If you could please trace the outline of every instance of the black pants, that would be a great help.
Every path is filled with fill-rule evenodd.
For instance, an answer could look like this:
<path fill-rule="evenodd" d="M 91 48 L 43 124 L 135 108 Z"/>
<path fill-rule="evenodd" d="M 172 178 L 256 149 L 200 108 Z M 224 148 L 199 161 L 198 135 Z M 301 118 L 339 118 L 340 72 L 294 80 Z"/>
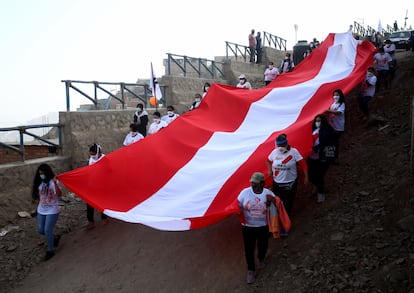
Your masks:
<path fill-rule="evenodd" d="M 93 207 L 88 204 L 87 205 L 87 218 L 88 222 L 94 223 L 94 211 L 95 211 Z M 101 219 L 107 219 L 107 216 L 103 213 L 101 213 Z"/>
<path fill-rule="evenodd" d="M 358 104 L 360 109 L 364 116 L 368 117 L 369 115 L 369 109 L 368 105 L 372 98 L 371 96 L 359 96 L 358 99 Z"/>
<path fill-rule="evenodd" d="M 273 193 L 281 199 L 284 205 L 286 211 L 289 217 L 291 217 L 291 213 L 293 206 L 293 204 L 297 189 L 297 179 L 290 183 L 280 183 L 280 184 L 273 181 L 273 185 L 272 189 Z"/>
<path fill-rule="evenodd" d="M 249 47 L 250 49 L 250 62 L 254 63 L 255 62 L 255 58 L 256 52 L 255 47 Z"/>
<path fill-rule="evenodd" d="M 314 184 L 317 189 L 317 193 L 324 193 L 324 178 L 329 166 L 329 162 L 323 162 L 318 159 L 314 159 L 308 158 L 307 163 L 308 163 L 308 167 L 309 181 L 313 184 Z"/>
<path fill-rule="evenodd" d="M 258 253 L 258 257 L 259 261 L 264 261 L 267 252 L 268 246 L 269 229 L 268 226 L 256 227 L 252 227 L 242 226 L 242 232 L 244 244 L 245 256 L 248 268 L 249 271 L 255 271 L 255 249 L 257 243 Z"/>
<path fill-rule="evenodd" d="M 343 131 L 335 131 L 333 134 L 334 144 L 336 148 L 335 153 L 335 160 L 336 162 L 339 156 L 339 153 L 340 139 L 343 133 Z"/>
<path fill-rule="evenodd" d="M 386 89 L 388 89 L 389 85 L 388 84 L 388 70 L 378 70 L 378 73 L 376 87 L 376 93 L 379 93 L 382 87 L 383 87 Z"/>

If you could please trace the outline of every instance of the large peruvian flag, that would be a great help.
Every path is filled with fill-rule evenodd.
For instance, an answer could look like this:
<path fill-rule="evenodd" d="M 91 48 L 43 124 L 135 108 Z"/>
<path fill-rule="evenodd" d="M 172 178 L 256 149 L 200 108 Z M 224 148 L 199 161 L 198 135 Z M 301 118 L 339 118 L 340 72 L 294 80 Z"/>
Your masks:
<path fill-rule="evenodd" d="M 363 80 L 367 67 L 371 65 L 375 47 L 369 42 L 356 40 L 348 33 L 330 34 L 325 41 L 291 72 L 280 76 L 268 86 L 255 90 L 238 89 L 232 86 L 213 84 L 198 108 L 182 115 L 161 131 L 142 140 L 108 154 L 96 164 L 60 174 L 58 178 L 65 186 L 87 202 L 107 215 L 124 221 L 143 224 L 161 230 L 189 230 L 207 226 L 239 212 L 236 199 L 240 191 L 248 185 L 251 174 L 257 170 L 267 174 L 266 159 L 275 146 L 275 138 L 282 132 L 287 133 L 289 142 L 305 156 L 309 153 L 312 143 L 311 122 L 315 115 L 327 109 L 332 102 L 332 92 L 339 87 L 346 95 Z"/>

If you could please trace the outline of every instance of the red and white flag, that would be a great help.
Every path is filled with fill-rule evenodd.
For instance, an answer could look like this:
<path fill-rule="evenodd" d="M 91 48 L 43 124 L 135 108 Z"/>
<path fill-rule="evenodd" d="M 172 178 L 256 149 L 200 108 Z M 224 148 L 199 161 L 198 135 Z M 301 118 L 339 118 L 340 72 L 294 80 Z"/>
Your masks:
<path fill-rule="evenodd" d="M 155 74 L 154 73 L 152 62 L 151 63 L 151 69 L 150 84 L 150 88 L 152 92 L 152 94 L 158 101 L 162 99 L 162 93 L 157 79 Z"/>
<path fill-rule="evenodd" d="M 108 154 L 96 164 L 69 171 L 58 176 L 64 185 L 91 205 L 111 217 L 134 223 L 139 223 L 161 230 L 192 230 L 210 225 L 238 212 L 237 197 L 240 191 L 248 186 L 251 174 L 257 170 L 267 174 L 266 159 L 275 146 L 275 139 L 279 133 L 287 133 L 290 144 L 296 147 L 305 156 L 309 154 L 312 144 L 311 122 L 316 114 L 323 112 L 332 104 L 332 91 L 339 88 L 346 94 L 360 84 L 364 78 L 367 68 L 372 65 L 372 59 L 375 48 L 370 42 L 356 40 L 348 33 L 329 34 L 325 41 L 290 73 L 282 75 L 269 87 L 248 91 L 225 85 L 213 84 L 200 107 L 182 115 L 165 129 L 138 142 Z"/>

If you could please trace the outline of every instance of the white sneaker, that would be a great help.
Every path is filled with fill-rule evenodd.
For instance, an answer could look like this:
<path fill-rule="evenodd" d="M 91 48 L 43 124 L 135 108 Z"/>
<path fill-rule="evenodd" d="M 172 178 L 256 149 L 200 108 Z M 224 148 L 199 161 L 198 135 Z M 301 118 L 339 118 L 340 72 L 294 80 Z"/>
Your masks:
<path fill-rule="evenodd" d="M 323 203 L 325 200 L 325 195 L 321 193 L 317 193 L 317 203 Z"/>
<path fill-rule="evenodd" d="M 255 272 L 254 271 L 250 271 L 250 269 L 247 273 L 247 284 L 251 284 L 254 283 L 255 279 L 255 274 L 254 276 Z"/>

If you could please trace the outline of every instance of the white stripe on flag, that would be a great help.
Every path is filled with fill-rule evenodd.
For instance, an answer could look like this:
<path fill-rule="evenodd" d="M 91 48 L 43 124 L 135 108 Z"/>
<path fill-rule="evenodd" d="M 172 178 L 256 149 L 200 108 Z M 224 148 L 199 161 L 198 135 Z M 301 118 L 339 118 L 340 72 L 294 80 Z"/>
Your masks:
<path fill-rule="evenodd" d="M 182 168 L 160 189 L 149 198 L 126 213 L 109 210 L 105 210 L 106 215 L 130 222 L 141 223 L 160 230 L 168 226 L 168 230 L 184 230 L 190 228 L 190 221 L 185 219 L 203 216 L 209 207 L 222 186 L 234 173 L 255 151 L 259 145 L 268 139 L 270 135 L 276 131 L 283 130 L 296 121 L 302 109 L 309 101 L 322 84 L 338 81 L 350 75 L 354 68 L 355 62 L 357 41 L 353 39 L 344 41 L 345 38 L 350 38 L 352 34 L 336 34 L 334 44 L 328 50 L 326 58 L 318 74 L 312 79 L 297 85 L 290 87 L 274 89 L 261 99 L 251 105 L 243 122 L 237 130 L 231 133 L 219 132 L 214 133 L 206 145 L 199 149 L 194 158 Z M 207 179 L 215 185 L 203 184 Z M 196 180 L 189 182 L 188 178 L 196 178 Z M 181 192 L 184 186 L 186 193 Z M 220 172 L 215 171 L 220 167 Z"/>

